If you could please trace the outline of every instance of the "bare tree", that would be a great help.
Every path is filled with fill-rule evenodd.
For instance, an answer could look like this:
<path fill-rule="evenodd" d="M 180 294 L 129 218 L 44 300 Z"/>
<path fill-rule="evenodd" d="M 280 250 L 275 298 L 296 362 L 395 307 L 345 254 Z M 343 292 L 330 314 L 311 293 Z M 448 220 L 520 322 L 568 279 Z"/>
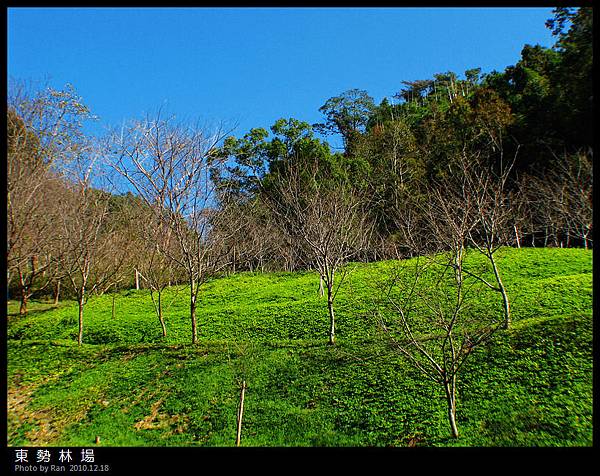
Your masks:
<path fill-rule="evenodd" d="M 218 234 L 223 238 L 225 247 L 228 252 L 227 260 L 230 264 L 228 271 L 235 272 L 245 270 L 253 272 L 258 271 L 264 271 L 269 268 L 280 266 L 278 269 L 284 268 L 289 271 L 293 266 L 286 257 L 288 252 L 285 240 L 275 222 L 275 218 L 269 213 L 269 209 L 257 198 L 241 202 L 232 197 L 221 197 L 219 203 L 219 219 L 213 232 Z"/>
<path fill-rule="evenodd" d="M 202 283 L 223 266 L 219 256 L 215 256 L 215 243 L 211 234 L 214 223 L 214 196 L 213 184 L 210 178 L 211 168 L 217 166 L 212 153 L 225 134 L 220 129 L 210 134 L 200 128 L 192 128 L 174 122 L 172 118 L 162 119 L 159 113 L 156 118 L 136 122 L 113 135 L 111 148 L 114 153 L 110 164 L 125 178 L 154 213 L 156 223 L 169 229 L 177 245 L 177 254 L 168 249 L 159 250 L 185 271 L 190 289 L 190 317 L 192 329 L 192 344 L 197 342 L 197 332 L 196 312 L 198 292 Z"/>
<path fill-rule="evenodd" d="M 588 250 L 593 244 L 593 150 L 561 156 L 554 155 L 555 160 L 544 172 L 537 175 L 524 173 L 519 179 L 519 204 L 521 219 L 526 226 L 533 246 L 541 241 L 542 246 L 553 246 L 557 247 L 582 246 Z"/>
<path fill-rule="evenodd" d="M 579 239 L 586 250 L 592 245 L 593 217 L 593 157 L 591 151 L 587 153 L 581 152 L 570 156 L 566 154 L 563 158 L 556 157 L 555 165 L 551 168 L 541 177 L 532 179 L 533 185 L 531 191 L 538 212 L 552 231 L 555 246 L 572 246 L 571 238 Z"/>
<path fill-rule="evenodd" d="M 501 163 L 496 167 L 488 165 L 471 157 L 469 161 L 464 155 L 460 163 L 460 178 L 464 182 L 463 193 L 468 196 L 468 202 L 473 204 L 474 225 L 469 231 L 469 241 L 476 249 L 486 257 L 492 269 L 494 276 L 494 285 L 480 278 L 488 287 L 501 294 L 503 303 L 504 321 L 503 328 L 508 329 L 511 323 L 511 313 L 509 296 L 503 281 L 496 257 L 497 251 L 503 246 L 511 244 L 514 239 L 518 239 L 518 234 L 513 233 L 518 213 L 518 205 L 521 200 L 518 196 L 519 190 L 509 190 L 509 183 L 510 173 L 516 158 L 516 153 L 509 163 Z"/>
<path fill-rule="evenodd" d="M 511 190 L 509 180 L 514 161 L 495 166 L 486 162 L 479 154 L 465 151 L 448 165 L 448 173 L 431 183 L 428 194 L 428 200 L 411 200 L 393 212 L 401 238 L 399 246 L 404 246 L 403 254 L 421 255 L 442 250 L 455 250 L 458 259 L 470 245 L 484 255 L 493 273 L 493 280 L 487 281 L 480 270 L 463 269 L 459 272 L 470 275 L 501 295 L 504 313 L 504 328 L 510 327 L 510 301 L 496 257 L 497 251 L 503 246 L 513 244 L 515 237 L 514 228 L 519 219 L 519 209 L 522 198 L 518 188 Z"/>
<path fill-rule="evenodd" d="M 528 174 L 523 173 L 516 175 L 514 182 L 514 192 L 512 197 L 511 204 L 513 211 L 513 219 L 514 241 L 518 248 L 525 246 L 530 246 L 535 247 L 537 239 L 537 214 L 534 205 L 533 197 L 531 193 L 532 185 L 532 179 Z"/>
<path fill-rule="evenodd" d="M 65 207 L 61 216 L 60 228 L 57 233 L 61 247 L 60 253 L 61 267 L 76 296 L 78 304 L 78 344 L 81 345 L 83 340 L 84 308 L 90 295 L 99 290 L 117 273 L 127 252 L 127 243 L 122 234 L 119 235 L 115 220 L 111 220 L 109 213 L 110 194 L 98 188 L 92 187 L 93 175 L 97 170 L 96 160 L 78 161 L 70 171 L 77 179 L 69 184 L 69 193 L 65 195 L 63 205 Z"/>
<path fill-rule="evenodd" d="M 83 120 L 93 117 L 70 85 L 60 92 L 49 87 L 35 93 L 26 84 L 12 80 L 9 85 L 7 117 L 7 267 L 9 272 L 16 271 L 19 284 L 22 314 L 27 313 L 27 302 L 34 292 L 41 291 L 60 278 L 54 275 L 58 269 L 56 265 L 56 249 L 53 245 L 54 227 L 57 217 L 61 212 L 59 203 L 63 185 L 56 173 L 56 166 L 68 162 L 85 146 L 81 129 Z"/>
<path fill-rule="evenodd" d="M 563 203 L 563 210 L 568 218 L 569 232 L 583 241 L 584 247 L 586 250 L 593 244 L 593 157 L 591 149 L 588 154 L 581 152 L 569 158 L 563 162 L 561 174 L 564 178 L 563 185 L 563 192 L 566 199 Z"/>
<path fill-rule="evenodd" d="M 457 402 L 457 389 L 460 373 L 466 360 L 475 348 L 489 340 L 503 322 L 494 315 L 489 316 L 469 313 L 469 305 L 473 296 L 477 296 L 483 289 L 492 287 L 479 273 L 467 270 L 465 260 L 468 252 L 467 245 L 477 222 L 478 211 L 476 198 L 466 193 L 466 181 L 460 181 L 452 187 L 443 181 L 430 190 L 429 199 L 423 206 L 420 223 L 425 230 L 405 230 L 405 248 L 418 256 L 411 261 L 401 261 L 389 278 L 377 313 L 382 328 L 394 346 L 425 376 L 443 388 L 446 399 L 448 420 L 453 438 L 459 436 L 456 418 Z M 424 244 L 420 237 L 424 231 L 432 238 L 426 243 L 428 256 L 422 248 Z"/>
<path fill-rule="evenodd" d="M 311 170 L 309 166 L 304 166 L 301 172 L 298 167 L 291 167 L 285 172 L 277 176 L 277 184 L 275 190 L 269 197 L 271 208 L 280 219 L 284 231 L 293 240 L 303 245 L 303 255 L 306 263 L 315 266 L 327 290 L 327 303 L 329 319 L 329 345 L 335 345 L 336 327 L 334 301 L 348 271 L 346 264 L 354 257 L 366 249 L 373 231 L 373 227 L 364 208 L 365 201 L 347 184 L 330 180 L 318 180 L 317 175 L 317 165 Z"/>
<path fill-rule="evenodd" d="M 60 269 L 56 267 L 57 250 L 55 246 L 54 231 L 56 220 L 60 213 L 58 205 L 59 197 L 63 194 L 64 188 L 63 184 L 49 172 L 36 176 L 39 186 L 34 186 L 36 197 L 20 201 L 26 193 L 21 187 L 25 187 L 31 180 L 24 180 L 17 186 L 12 187 L 8 197 L 8 268 L 9 272 L 14 271 L 18 280 L 20 304 L 20 314 L 26 314 L 29 300 L 34 293 L 43 291 L 56 280 L 60 278 Z M 27 209 L 26 204 L 32 207 Z"/>
<path fill-rule="evenodd" d="M 388 282 L 385 300 L 377 311 L 381 327 L 394 347 L 403 354 L 416 369 L 443 389 L 446 400 L 448 420 L 452 436 L 458 438 L 457 407 L 459 377 L 466 361 L 476 347 L 488 341 L 501 324 L 500 320 L 493 316 L 475 316 L 469 312 L 469 303 L 472 297 L 480 293 L 483 286 L 479 281 L 464 273 L 463 265 L 464 254 L 457 248 L 434 257 L 435 259 L 419 257 L 400 263 Z"/>
<path fill-rule="evenodd" d="M 163 292 L 174 280 L 176 273 L 173 260 L 169 257 L 177 255 L 176 243 L 171 229 L 163 223 L 156 223 L 158 213 L 154 214 L 146 209 L 138 224 L 138 233 L 140 233 L 141 257 L 138 262 L 139 271 L 142 277 L 147 283 L 158 320 L 161 326 L 163 338 L 167 336 L 167 330 L 164 317 L 163 302 Z"/>

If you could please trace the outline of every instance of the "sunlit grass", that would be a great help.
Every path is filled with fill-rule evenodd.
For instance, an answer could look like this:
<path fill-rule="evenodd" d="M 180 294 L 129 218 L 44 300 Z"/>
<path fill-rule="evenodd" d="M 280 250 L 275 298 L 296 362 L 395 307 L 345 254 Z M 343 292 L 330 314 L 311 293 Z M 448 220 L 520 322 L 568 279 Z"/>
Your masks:
<path fill-rule="evenodd" d="M 192 346 L 186 287 L 167 290 L 164 301 L 168 335 L 164 339 L 147 290 L 121 292 L 116 296 L 113 320 L 111 295 L 92 297 L 86 307 L 83 346 L 76 346 L 77 304 L 65 302 L 55 308 L 47 303 L 31 303 L 28 316 L 18 316 L 18 303 L 8 303 L 8 333 L 9 445 L 91 445 L 98 436 L 102 446 L 229 446 L 235 444 L 236 416 L 241 380 L 247 381 L 242 444 L 248 446 L 404 446 L 409 444 L 436 446 L 555 446 L 592 445 L 592 251 L 571 249 L 502 249 L 498 256 L 513 310 L 513 327 L 498 334 L 492 343 L 477 350 L 466 366 L 459 388 L 458 423 L 461 436 L 456 442 L 449 438 L 442 393 L 387 346 L 379 334 L 371 312 L 381 282 L 395 262 L 358 264 L 345 282 L 336 301 L 338 326 L 336 347 L 327 346 L 328 322 L 325 299 L 318 296 L 318 277 L 315 273 L 239 274 L 214 280 L 203 286 L 198 314 L 199 344 Z M 499 312 L 500 295 L 493 292 L 479 294 L 470 312 Z M 482 263 L 475 253 L 466 262 L 476 268 Z"/>

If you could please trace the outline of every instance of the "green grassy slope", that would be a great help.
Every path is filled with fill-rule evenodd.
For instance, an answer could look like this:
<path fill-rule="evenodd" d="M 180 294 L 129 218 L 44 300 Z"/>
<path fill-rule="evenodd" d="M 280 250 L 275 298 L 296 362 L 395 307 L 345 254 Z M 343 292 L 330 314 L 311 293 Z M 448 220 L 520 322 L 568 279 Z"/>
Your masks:
<path fill-rule="evenodd" d="M 18 306 L 9 302 L 8 331 L 8 445 L 90 446 L 98 435 L 102 446 L 232 446 L 235 442 L 236 416 L 241 380 L 247 381 L 242 440 L 244 446 L 413 446 L 575 446 L 592 444 L 592 251 L 571 249 L 502 249 L 498 259 L 511 300 L 514 325 L 510 330 L 499 332 L 492 343 L 478 349 L 466 365 L 459 387 L 458 422 L 461 438 L 450 440 L 442 392 L 411 367 L 381 339 L 370 313 L 377 286 L 392 263 L 357 264 L 339 294 L 336 303 L 338 327 L 336 347 L 326 346 L 328 325 L 325 299 L 318 296 L 318 277 L 313 273 L 239 274 L 209 282 L 200 295 L 200 344 L 192 347 L 186 288 L 170 289 L 165 300 L 168 337 L 164 340 L 147 291 L 129 291 L 117 295 L 115 320 L 111 316 L 112 296 L 93 297 L 86 308 L 83 346 L 76 346 L 77 306 L 68 302 L 55 309 L 40 305 L 24 318 L 17 315 Z M 500 295 L 482 292 L 470 312 L 500 312 Z M 479 256 L 469 256 L 469 266 L 478 267 Z"/>

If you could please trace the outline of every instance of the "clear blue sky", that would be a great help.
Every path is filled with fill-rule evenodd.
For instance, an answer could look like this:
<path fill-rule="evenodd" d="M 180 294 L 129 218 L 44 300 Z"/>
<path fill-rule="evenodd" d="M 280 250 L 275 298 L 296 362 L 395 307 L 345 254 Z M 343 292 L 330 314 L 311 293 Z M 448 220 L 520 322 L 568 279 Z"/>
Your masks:
<path fill-rule="evenodd" d="M 427 79 L 440 72 L 453 71 L 461 75 L 467 69 L 480 66 L 485 73 L 517 63 L 524 44 L 553 45 L 553 38 L 543 22 L 552 17 L 551 8 L 464 8 L 62 8 L 9 8 L 8 13 L 8 75 L 17 79 L 38 80 L 48 76 L 53 87 L 61 88 L 69 81 L 100 120 L 99 127 L 119 124 L 123 120 L 138 118 L 161 107 L 183 119 L 240 124 L 234 135 L 240 136 L 253 127 L 269 127 L 279 117 L 292 117 L 312 123 L 322 120 L 318 108 L 329 98 L 351 88 L 365 89 L 378 102 L 401 89 L 403 80 Z"/>

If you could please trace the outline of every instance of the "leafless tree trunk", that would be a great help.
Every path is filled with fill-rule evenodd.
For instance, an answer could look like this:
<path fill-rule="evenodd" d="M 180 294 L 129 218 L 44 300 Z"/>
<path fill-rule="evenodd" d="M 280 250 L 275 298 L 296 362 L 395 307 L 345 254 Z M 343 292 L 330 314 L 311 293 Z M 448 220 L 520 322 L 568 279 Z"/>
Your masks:
<path fill-rule="evenodd" d="M 454 438 L 458 438 L 459 434 L 456 422 L 456 380 L 457 376 L 455 373 L 451 378 L 444 381 L 444 386 L 448 408 L 448 417 L 451 429 L 451 433 Z"/>
<path fill-rule="evenodd" d="M 521 249 L 521 242 L 520 231 L 517 225 L 515 223 L 513 226 L 515 238 L 515 241 L 517 245 L 517 248 Z"/>
<path fill-rule="evenodd" d="M 86 296 L 85 294 L 86 286 L 86 282 L 87 281 L 83 280 L 81 285 L 78 289 L 78 301 L 77 299 L 78 305 L 78 345 L 81 345 L 83 340 L 83 326 L 84 308 Z M 75 282 L 73 286 L 76 286 Z"/>
<path fill-rule="evenodd" d="M 334 282 L 335 271 L 334 268 L 331 272 L 331 276 L 330 279 L 327 279 L 327 300 L 330 323 L 329 338 L 329 342 L 332 346 L 335 342 L 335 317 L 333 304 L 334 300 L 333 286 Z"/>
<path fill-rule="evenodd" d="M 57 279 L 55 284 L 54 295 L 54 304 L 56 307 L 59 303 L 60 293 L 61 283 L 61 279 Z"/>
<path fill-rule="evenodd" d="M 21 294 L 20 309 L 19 311 L 20 315 L 25 315 L 27 312 L 27 307 L 29 294 L 26 286 L 24 277 L 22 272 L 20 270 L 19 274 L 19 278 Z"/>

